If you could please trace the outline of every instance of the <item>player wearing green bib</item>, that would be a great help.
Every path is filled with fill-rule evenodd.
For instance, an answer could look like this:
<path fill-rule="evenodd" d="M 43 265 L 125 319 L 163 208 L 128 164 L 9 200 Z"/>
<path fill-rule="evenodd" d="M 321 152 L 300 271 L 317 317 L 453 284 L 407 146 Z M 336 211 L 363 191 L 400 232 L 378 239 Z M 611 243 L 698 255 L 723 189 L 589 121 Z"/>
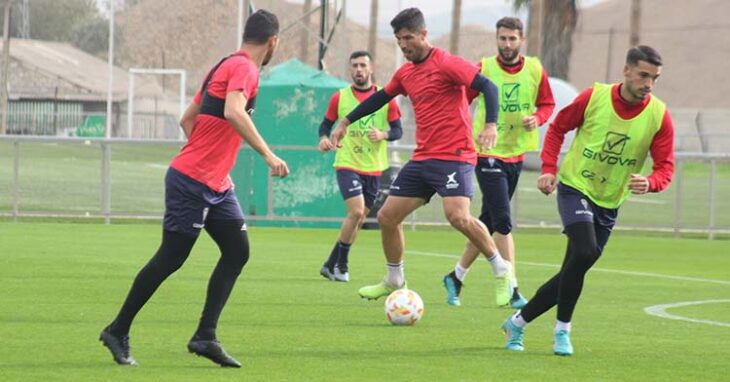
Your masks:
<path fill-rule="evenodd" d="M 557 189 L 558 208 L 568 241 L 568 246 L 561 270 L 539 288 L 534 297 L 518 312 L 506 320 L 502 326 L 507 335 L 506 349 L 522 351 L 524 326 L 557 304 L 557 320 L 555 325 L 553 350 L 556 355 L 570 355 L 574 352 L 570 339 L 572 315 L 581 292 L 586 273 L 599 258 L 608 240 L 617 217 L 619 207 L 630 194 L 640 195 L 649 192 L 660 192 L 668 186 L 673 176 L 673 123 L 665 104 L 650 94 L 661 72 L 662 60 L 657 51 L 647 46 L 639 46 L 628 50 L 623 83 L 613 85 L 597 84 L 583 92 L 559 113 L 548 130 L 542 150 L 543 173 L 538 179 L 538 189 L 546 195 Z M 576 128 L 576 136 L 558 172 L 557 159 L 565 134 Z M 653 160 L 652 173 L 647 176 L 639 175 L 649 152 Z"/>
<path fill-rule="evenodd" d="M 493 82 L 500 90 L 499 116 L 497 124 L 498 136 L 496 147 L 486 151 L 477 148 L 478 160 L 475 172 L 482 195 L 482 208 L 479 218 L 487 227 L 504 259 L 512 264 L 512 273 L 505 277 L 493 271 L 496 283 L 496 305 L 501 306 L 509 305 L 514 308 L 521 308 L 528 301 L 519 293 L 515 268 L 515 247 L 512 234 L 510 201 L 516 189 L 526 152 L 537 151 L 539 143 L 538 127 L 548 120 L 554 109 L 555 103 L 546 73 L 538 59 L 521 55 L 520 49 L 524 39 L 522 22 L 518 18 L 504 17 L 496 23 L 498 55 L 483 58 L 479 65 L 482 74 Z M 463 282 L 470 267 L 479 255 L 478 249 L 467 241 L 464 253 L 452 272 L 443 277 L 443 282 L 447 292 L 447 304 L 460 306 L 460 294 Z M 482 126 L 476 122 L 484 120 L 486 109 L 483 96 L 479 96 L 476 114 L 473 127 L 475 140 Z"/>
<path fill-rule="evenodd" d="M 343 222 L 338 240 L 325 263 L 320 270 L 321 275 L 331 281 L 349 282 L 349 251 L 365 218 L 373 206 L 379 187 L 379 178 L 383 171 L 389 167 L 387 156 L 387 142 L 399 139 L 402 135 L 400 120 L 400 111 L 396 102 L 392 101 L 384 107 L 352 124 L 347 136 L 342 141 L 342 147 L 336 151 L 334 166 L 336 170 L 338 184 L 347 208 L 347 216 Z M 360 102 L 381 89 L 373 85 L 372 78 L 373 68 L 370 55 L 367 51 L 356 51 L 350 55 L 350 69 L 353 85 L 339 90 L 332 96 L 327 112 L 319 130 L 320 139 L 319 148 L 322 152 L 334 149 L 329 137 L 334 122 L 345 116 L 358 106 Z"/>

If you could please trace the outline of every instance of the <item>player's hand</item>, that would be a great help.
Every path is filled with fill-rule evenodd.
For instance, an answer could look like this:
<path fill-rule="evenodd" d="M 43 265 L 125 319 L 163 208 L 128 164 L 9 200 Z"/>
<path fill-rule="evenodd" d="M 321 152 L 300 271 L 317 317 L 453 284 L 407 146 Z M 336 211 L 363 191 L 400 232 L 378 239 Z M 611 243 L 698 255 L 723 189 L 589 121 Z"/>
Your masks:
<path fill-rule="evenodd" d="M 477 143 L 482 151 L 487 151 L 495 147 L 497 142 L 497 130 L 496 123 L 486 123 L 483 131 L 478 134 L 477 139 Z"/>
<path fill-rule="evenodd" d="M 368 135 L 369 140 L 374 143 L 376 143 L 383 140 L 387 138 L 387 133 L 381 131 L 371 126 Z"/>
<path fill-rule="evenodd" d="M 334 149 L 334 146 L 331 140 L 326 136 L 321 136 L 319 144 L 318 149 L 323 152 L 329 151 Z"/>
<path fill-rule="evenodd" d="M 286 162 L 281 159 L 277 156 L 272 153 L 271 155 L 264 158 L 265 161 L 271 170 L 270 172 L 271 176 L 275 176 L 283 178 L 289 174 L 289 170 Z"/>
<path fill-rule="evenodd" d="M 538 127 L 536 117 L 532 116 L 524 116 L 522 122 L 523 122 L 523 126 L 526 131 L 531 131 Z"/>
<path fill-rule="evenodd" d="M 649 182 L 647 177 L 642 176 L 639 174 L 631 174 L 629 184 L 629 188 L 633 194 L 639 195 L 647 193 L 649 190 Z"/>
<path fill-rule="evenodd" d="M 550 195 L 555 189 L 557 185 L 557 179 L 555 174 L 547 173 L 543 173 L 545 174 L 540 175 L 537 181 L 537 187 L 542 193 L 546 195 Z"/>
<path fill-rule="evenodd" d="M 337 125 L 333 131 L 331 135 L 331 141 L 334 149 L 342 147 L 342 140 L 345 136 L 347 128 L 347 124 L 345 123 L 346 119 L 344 118 L 339 121 Z"/>

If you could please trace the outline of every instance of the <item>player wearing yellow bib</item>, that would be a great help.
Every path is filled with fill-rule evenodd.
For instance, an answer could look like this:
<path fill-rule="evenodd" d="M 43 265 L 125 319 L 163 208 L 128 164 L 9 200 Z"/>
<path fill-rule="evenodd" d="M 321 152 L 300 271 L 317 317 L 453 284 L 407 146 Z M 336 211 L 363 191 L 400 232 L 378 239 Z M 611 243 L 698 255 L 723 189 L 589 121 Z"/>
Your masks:
<path fill-rule="evenodd" d="M 484 58 L 479 63 L 482 74 L 493 82 L 500 90 L 497 146 L 487 151 L 477 149 L 478 161 L 475 171 L 482 195 L 482 208 L 479 218 L 487 227 L 495 242 L 502 257 L 513 265 L 511 274 L 500 274 L 492 267 L 496 282 L 496 302 L 498 306 L 510 305 L 514 308 L 521 308 L 528 301 L 519 293 L 515 268 L 515 247 L 512 235 L 510 201 L 516 189 L 521 171 L 525 152 L 538 150 L 539 138 L 537 128 L 549 119 L 554 109 L 555 103 L 546 73 L 538 59 L 521 55 L 520 49 L 524 39 L 522 22 L 518 18 L 504 17 L 496 23 L 498 55 Z M 480 254 L 477 248 L 468 241 L 464 253 L 452 272 L 442 279 L 447 292 L 447 304 L 460 306 L 459 297 L 463 282 L 470 267 Z M 476 115 L 474 119 L 474 140 L 483 127 L 477 122 L 483 120 L 486 112 L 483 96 L 479 96 Z"/>
<path fill-rule="evenodd" d="M 336 170 L 338 184 L 347 208 L 347 215 L 342 225 L 339 237 L 330 255 L 320 270 L 321 275 L 331 281 L 349 282 L 348 258 L 350 248 L 354 241 L 365 218 L 373 206 L 379 187 L 379 178 L 383 171 L 388 168 L 387 151 L 387 142 L 399 139 L 403 135 L 400 120 L 400 111 L 396 102 L 392 100 L 385 107 L 361 119 L 351 126 L 346 137 L 342 141 L 342 147 L 336 151 L 334 166 Z M 372 82 L 373 67 L 370 54 L 365 51 L 355 51 L 350 56 L 350 72 L 353 84 L 333 94 L 327 112 L 319 130 L 320 139 L 319 148 L 322 152 L 335 148 L 329 138 L 332 127 L 337 120 L 347 115 L 365 99 L 379 90 Z"/>
<path fill-rule="evenodd" d="M 557 320 L 555 325 L 553 350 L 556 355 L 572 355 L 573 349 L 570 338 L 572 316 L 583 286 L 585 274 L 599 258 L 608 240 L 617 217 L 619 207 L 630 194 L 640 195 L 649 192 L 660 192 L 668 186 L 673 176 L 673 124 L 665 103 L 650 95 L 661 72 L 662 60 L 657 51 L 647 46 L 639 46 L 628 50 L 623 83 L 613 85 L 597 84 L 581 93 L 571 104 L 562 109 L 548 129 L 542 151 L 543 173 L 538 179 L 538 189 L 546 195 L 557 189 L 558 208 L 568 241 L 568 246 L 561 270 L 539 288 L 534 297 L 518 312 L 506 320 L 502 326 L 507 335 L 506 349 L 522 351 L 524 326 L 557 304 Z M 577 129 L 575 138 L 558 172 L 557 160 L 565 134 L 572 129 Z M 648 176 L 639 175 L 649 152 L 653 160 L 652 173 Z"/>

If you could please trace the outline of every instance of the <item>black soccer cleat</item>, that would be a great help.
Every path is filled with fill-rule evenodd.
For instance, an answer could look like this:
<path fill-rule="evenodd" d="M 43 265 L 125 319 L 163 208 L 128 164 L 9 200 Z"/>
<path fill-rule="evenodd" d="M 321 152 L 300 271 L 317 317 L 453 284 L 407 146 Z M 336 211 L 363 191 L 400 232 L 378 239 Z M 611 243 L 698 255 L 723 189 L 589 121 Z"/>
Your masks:
<path fill-rule="evenodd" d="M 189 352 L 206 358 L 218 364 L 222 367 L 228 367 L 239 368 L 241 367 L 241 363 L 227 354 L 218 340 L 198 340 L 194 338 L 187 344 Z"/>
<path fill-rule="evenodd" d="M 112 355 L 115 362 L 122 365 L 138 366 L 136 361 L 130 354 L 129 335 L 117 336 L 111 333 L 108 325 L 100 334 L 99 340 L 108 348 Z"/>

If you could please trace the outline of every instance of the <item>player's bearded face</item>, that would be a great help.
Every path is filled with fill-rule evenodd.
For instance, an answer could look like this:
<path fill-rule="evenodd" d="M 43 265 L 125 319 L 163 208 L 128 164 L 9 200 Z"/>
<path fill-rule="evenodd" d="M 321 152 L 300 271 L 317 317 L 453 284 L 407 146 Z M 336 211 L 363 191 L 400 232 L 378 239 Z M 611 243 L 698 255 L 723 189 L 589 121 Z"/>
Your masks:
<path fill-rule="evenodd" d="M 358 87 L 363 87 L 367 86 L 370 81 L 372 73 L 372 68 L 370 60 L 367 56 L 362 56 L 350 60 L 350 67 L 351 77 L 354 84 Z"/>
<path fill-rule="evenodd" d="M 500 27 L 497 32 L 497 44 L 500 57 L 503 62 L 512 63 L 518 59 L 521 46 L 524 41 L 524 38 L 519 30 L 512 30 L 504 27 Z"/>
<path fill-rule="evenodd" d="M 657 66 L 644 61 L 640 60 L 636 66 L 626 65 L 624 69 L 624 85 L 631 99 L 626 100 L 630 102 L 637 102 L 643 100 L 650 95 L 661 73 L 661 66 Z"/>
<path fill-rule="evenodd" d="M 278 37 L 273 35 L 272 39 L 274 40 L 270 40 L 268 44 L 269 44 L 266 54 L 262 63 L 262 67 L 268 64 L 271 60 L 273 56 L 274 52 L 278 46 Z"/>
<path fill-rule="evenodd" d="M 399 48 L 400 48 L 405 58 L 409 61 L 418 61 L 424 58 L 428 45 L 426 39 L 427 30 L 415 31 L 417 32 L 411 31 L 405 28 L 403 28 L 395 33 Z"/>

